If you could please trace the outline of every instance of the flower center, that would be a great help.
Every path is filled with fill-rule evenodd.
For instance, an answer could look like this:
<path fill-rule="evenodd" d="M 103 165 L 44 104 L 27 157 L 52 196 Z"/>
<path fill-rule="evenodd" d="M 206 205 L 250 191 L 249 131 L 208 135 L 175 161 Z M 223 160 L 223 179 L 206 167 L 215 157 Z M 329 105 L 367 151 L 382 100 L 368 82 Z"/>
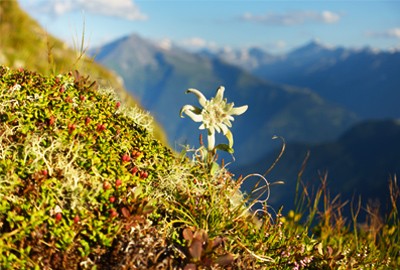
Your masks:
<path fill-rule="evenodd" d="M 226 107 L 221 103 L 223 102 L 218 103 L 214 103 L 212 99 L 203 109 L 202 111 L 203 121 L 207 126 L 208 127 L 215 126 L 219 124 L 224 122 L 224 120 L 227 116 L 227 115 L 223 108 Z"/>

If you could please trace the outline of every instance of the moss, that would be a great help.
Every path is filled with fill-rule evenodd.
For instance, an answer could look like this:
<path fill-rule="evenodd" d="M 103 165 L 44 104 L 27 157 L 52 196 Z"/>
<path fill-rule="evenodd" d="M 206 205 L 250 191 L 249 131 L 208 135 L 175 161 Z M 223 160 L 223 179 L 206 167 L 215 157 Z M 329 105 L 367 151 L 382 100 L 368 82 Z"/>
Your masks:
<path fill-rule="evenodd" d="M 97 85 L 78 73 L 53 76 L 44 76 L 23 69 L 17 70 L 1 67 L 0 72 L 0 159 L 0 199 L 2 203 L 0 216 L 2 263 L 12 268 L 26 262 L 15 259 L 14 253 L 29 254 L 30 259 L 25 258 L 28 266 L 33 258 L 46 264 L 43 250 L 47 250 L 50 256 L 68 256 L 72 249 L 83 258 L 92 252 L 92 245 L 110 246 L 114 237 L 132 214 L 140 210 L 135 205 L 145 204 L 146 199 L 138 199 L 139 194 L 133 195 L 135 189 L 155 177 L 156 171 L 166 171 L 171 165 L 173 156 L 170 150 L 162 145 L 149 131 L 152 127 L 150 116 L 135 107 L 127 107 L 118 100 L 111 90 L 97 89 Z"/>
<path fill-rule="evenodd" d="M 152 134 L 151 117 L 137 107 L 125 106 L 117 97 L 116 93 L 108 88 L 102 88 L 78 72 L 45 76 L 35 72 L 0 66 L 0 217 L 0 264 L 6 269 L 41 267 L 75 269 L 78 265 L 90 267 L 96 265 L 103 269 L 118 269 L 122 266 L 143 269 L 158 266 L 183 267 L 200 259 L 222 265 L 233 260 L 232 252 L 221 246 L 223 235 L 230 235 L 236 224 L 247 223 L 248 215 L 239 216 L 248 210 L 243 204 L 231 204 L 231 196 L 237 193 L 238 187 L 232 179 L 230 174 L 222 168 L 215 176 L 209 175 L 207 167 L 199 163 L 188 160 L 185 156 L 177 157 Z M 201 243 L 211 241 L 207 248 L 198 245 L 195 253 L 185 246 L 193 240 L 184 239 L 182 233 L 185 228 L 193 233 L 202 232 Z M 256 226 L 249 223 L 248 228 Z"/>

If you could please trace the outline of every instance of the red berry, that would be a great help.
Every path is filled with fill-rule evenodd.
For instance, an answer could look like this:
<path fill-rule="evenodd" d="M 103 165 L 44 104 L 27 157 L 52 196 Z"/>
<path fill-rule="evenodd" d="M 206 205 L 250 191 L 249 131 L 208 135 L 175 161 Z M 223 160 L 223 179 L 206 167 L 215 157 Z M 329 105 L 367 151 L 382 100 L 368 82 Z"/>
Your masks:
<path fill-rule="evenodd" d="M 85 125 L 87 125 L 91 122 L 91 118 L 90 117 L 86 117 L 85 121 Z"/>
<path fill-rule="evenodd" d="M 110 202 L 113 203 L 115 202 L 116 198 L 113 196 L 112 195 L 109 199 Z"/>
<path fill-rule="evenodd" d="M 138 168 L 136 166 L 132 168 L 131 172 L 134 176 L 138 171 Z"/>
<path fill-rule="evenodd" d="M 129 162 L 130 160 L 130 158 L 128 154 L 123 154 L 122 157 L 122 161 L 125 162 Z"/>
<path fill-rule="evenodd" d="M 118 214 L 116 210 L 115 209 L 111 209 L 110 212 L 110 216 L 113 218 L 118 216 Z"/>
<path fill-rule="evenodd" d="M 142 171 L 140 174 L 140 178 L 145 179 L 148 177 L 148 173 L 146 171 Z"/>
<path fill-rule="evenodd" d="M 87 98 L 86 97 L 82 95 L 80 95 L 80 100 L 83 101 Z"/>
<path fill-rule="evenodd" d="M 110 189 L 111 188 L 111 184 L 105 181 L 103 184 L 103 189 L 106 190 Z"/>
<path fill-rule="evenodd" d="M 42 170 L 42 175 L 46 176 L 48 173 L 48 171 L 46 170 Z"/>
<path fill-rule="evenodd" d="M 74 218 L 74 222 L 75 224 L 79 223 L 80 219 L 79 215 L 76 215 Z"/>
<path fill-rule="evenodd" d="M 74 124 L 68 124 L 69 133 L 70 133 L 76 129 L 76 125 Z"/>
<path fill-rule="evenodd" d="M 118 179 L 117 179 L 115 183 L 116 187 L 120 187 L 118 186 L 122 185 L 122 180 Z"/>
<path fill-rule="evenodd" d="M 61 220 L 62 218 L 62 214 L 59 212 L 55 214 L 55 218 L 57 222 Z"/>
<path fill-rule="evenodd" d="M 116 103 L 116 108 L 119 108 L 121 104 L 119 101 Z"/>
<path fill-rule="evenodd" d="M 97 131 L 104 131 L 105 129 L 106 128 L 104 124 L 98 124 L 97 127 Z"/>
<path fill-rule="evenodd" d="M 53 125 L 55 122 L 56 118 L 53 116 L 51 116 L 49 120 L 49 125 Z"/>

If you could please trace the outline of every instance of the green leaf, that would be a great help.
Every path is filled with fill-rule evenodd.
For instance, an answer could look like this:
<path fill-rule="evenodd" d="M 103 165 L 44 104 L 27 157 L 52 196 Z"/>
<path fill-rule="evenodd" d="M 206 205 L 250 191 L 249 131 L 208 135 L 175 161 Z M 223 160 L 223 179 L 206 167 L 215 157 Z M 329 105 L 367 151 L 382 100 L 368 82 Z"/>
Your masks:
<path fill-rule="evenodd" d="M 230 145 L 224 144 L 218 144 L 215 148 L 215 149 L 224 151 L 229 153 L 232 154 L 234 153 L 234 149 L 229 146 Z"/>
<path fill-rule="evenodd" d="M 220 167 L 218 163 L 214 162 L 212 162 L 210 172 L 211 175 L 214 175 L 219 171 Z"/>

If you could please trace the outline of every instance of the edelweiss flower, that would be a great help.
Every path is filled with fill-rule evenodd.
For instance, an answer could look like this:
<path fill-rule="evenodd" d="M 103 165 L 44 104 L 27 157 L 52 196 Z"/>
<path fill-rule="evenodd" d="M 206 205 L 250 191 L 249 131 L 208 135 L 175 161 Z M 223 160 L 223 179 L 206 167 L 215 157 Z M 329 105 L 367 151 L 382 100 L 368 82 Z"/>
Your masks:
<path fill-rule="evenodd" d="M 233 144 L 233 137 L 231 132 L 228 128 L 233 127 L 231 123 L 234 119 L 232 115 L 239 115 L 244 113 L 248 107 L 247 105 L 235 108 L 233 107 L 235 103 L 227 103 L 227 100 L 223 98 L 225 88 L 221 85 L 217 90 L 215 97 L 208 101 L 205 97 L 199 90 L 193 89 L 188 89 L 185 93 L 192 93 L 196 95 L 202 108 L 190 105 L 183 106 L 180 112 L 181 118 L 185 112 L 194 122 L 203 122 L 198 129 L 207 129 L 208 133 L 208 150 L 213 150 L 215 145 L 215 130 L 219 133 L 222 132 L 227 138 L 229 142 L 229 148 L 232 148 Z"/>

